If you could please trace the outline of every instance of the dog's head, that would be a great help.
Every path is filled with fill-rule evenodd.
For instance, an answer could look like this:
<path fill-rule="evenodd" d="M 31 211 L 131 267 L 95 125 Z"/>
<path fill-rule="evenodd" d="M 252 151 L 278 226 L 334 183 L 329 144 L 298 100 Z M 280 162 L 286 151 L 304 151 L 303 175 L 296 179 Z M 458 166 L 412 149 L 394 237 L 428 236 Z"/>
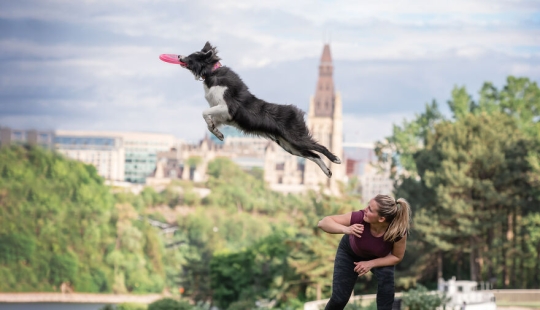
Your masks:
<path fill-rule="evenodd" d="M 180 66 L 189 70 L 194 76 L 196 80 L 206 77 L 212 70 L 214 66 L 220 59 L 217 55 L 217 49 L 208 42 L 207 41 L 203 48 L 199 51 L 193 53 L 188 56 L 183 56 L 179 55 Z"/>

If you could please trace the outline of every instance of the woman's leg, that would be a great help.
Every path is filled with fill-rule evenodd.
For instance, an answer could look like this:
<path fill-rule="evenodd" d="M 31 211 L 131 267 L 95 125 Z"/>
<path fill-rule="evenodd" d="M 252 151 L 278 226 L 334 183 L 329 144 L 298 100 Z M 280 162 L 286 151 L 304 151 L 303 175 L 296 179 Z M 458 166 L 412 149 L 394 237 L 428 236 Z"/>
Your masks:
<path fill-rule="evenodd" d="M 332 295 L 324 310 L 343 310 L 350 298 L 356 282 L 358 275 L 354 270 L 355 264 L 354 266 L 355 258 L 358 262 L 358 258 L 355 256 L 350 248 L 348 235 L 344 235 L 338 247 L 335 259 L 332 288 Z"/>
<path fill-rule="evenodd" d="M 378 283 L 376 302 L 377 302 L 377 310 L 391 310 L 394 300 L 395 287 L 394 284 L 394 266 L 383 266 L 385 267 L 371 268 L 372 273 L 376 276 Z"/>

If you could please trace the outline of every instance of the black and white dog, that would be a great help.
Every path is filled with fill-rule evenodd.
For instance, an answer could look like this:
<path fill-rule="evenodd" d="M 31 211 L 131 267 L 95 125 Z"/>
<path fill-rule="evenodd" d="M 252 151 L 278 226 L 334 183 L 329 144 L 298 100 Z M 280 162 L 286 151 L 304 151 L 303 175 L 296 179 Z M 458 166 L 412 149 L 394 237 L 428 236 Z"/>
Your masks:
<path fill-rule="evenodd" d="M 251 94 L 246 85 L 236 73 L 227 67 L 222 67 L 216 49 L 208 41 L 201 51 L 194 52 L 188 56 L 177 56 L 181 66 L 187 69 L 194 75 L 196 80 L 202 80 L 205 93 L 205 97 L 211 107 L 203 111 L 203 117 L 207 124 L 209 129 L 220 141 L 225 138 L 217 127 L 223 124 L 234 126 L 247 134 L 267 138 L 275 142 L 290 154 L 303 157 L 316 163 L 330 179 L 332 173 L 315 151 L 323 154 L 332 162 L 340 164 L 340 159 L 333 154 L 325 147 L 314 141 L 304 121 L 304 112 L 293 105 L 281 105 L 266 102 Z"/>

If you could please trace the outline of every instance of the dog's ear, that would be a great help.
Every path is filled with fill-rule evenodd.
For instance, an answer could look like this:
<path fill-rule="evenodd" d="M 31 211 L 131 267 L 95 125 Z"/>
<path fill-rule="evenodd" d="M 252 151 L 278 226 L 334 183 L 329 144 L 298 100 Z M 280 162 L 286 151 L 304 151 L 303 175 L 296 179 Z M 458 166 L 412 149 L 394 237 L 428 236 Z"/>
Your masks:
<path fill-rule="evenodd" d="M 214 50 L 212 49 L 204 53 L 204 58 L 208 59 L 212 57 L 214 54 Z"/>
<path fill-rule="evenodd" d="M 207 41 L 205 45 L 204 46 L 201 51 L 205 53 L 213 49 L 212 44 L 211 46 L 210 42 Z"/>

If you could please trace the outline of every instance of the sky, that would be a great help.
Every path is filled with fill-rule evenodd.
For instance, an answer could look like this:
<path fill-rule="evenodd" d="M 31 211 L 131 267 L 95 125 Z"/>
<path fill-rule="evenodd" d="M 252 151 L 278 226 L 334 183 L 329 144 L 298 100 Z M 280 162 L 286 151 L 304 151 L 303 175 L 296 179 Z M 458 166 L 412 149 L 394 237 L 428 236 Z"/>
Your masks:
<path fill-rule="evenodd" d="M 540 0 L 426 0 L 366 1 L 362 0 L 320 1 L 231 1 L 177 1 L 19 0 L 0 2 L 0 125 L 16 129 L 126 131 L 167 133 L 189 142 L 196 142 L 208 132 L 201 113 L 207 106 L 202 85 L 187 70 L 158 60 L 162 53 L 187 54 L 201 49 L 207 40 L 218 48 L 222 63 L 237 72 L 256 96 L 269 102 L 295 105 L 307 112 L 310 96 L 314 95 L 323 44 L 330 43 L 334 67 L 334 82 L 343 99 L 344 142 L 352 143 L 371 143 L 392 134 L 392 126 L 423 112 L 426 103 L 436 100 L 444 113 L 449 113 L 447 105 L 453 86 L 465 86 L 473 98 L 477 98 L 481 85 L 488 80 L 501 89 L 509 75 L 528 77 L 536 82 L 540 81 Z"/>

